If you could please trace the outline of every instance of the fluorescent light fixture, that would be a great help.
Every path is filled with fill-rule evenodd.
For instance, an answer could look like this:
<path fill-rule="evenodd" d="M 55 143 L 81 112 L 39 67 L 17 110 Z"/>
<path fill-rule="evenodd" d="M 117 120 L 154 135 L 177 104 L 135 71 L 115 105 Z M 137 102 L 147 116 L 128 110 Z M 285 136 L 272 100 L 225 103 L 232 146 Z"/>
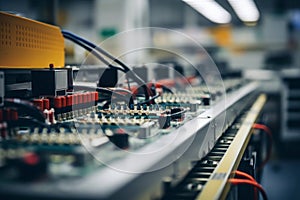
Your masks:
<path fill-rule="evenodd" d="M 252 0 L 228 0 L 228 1 L 236 13 L 239 18 L 244 22 L 255 22 L 259 20 L 260 14 L 256 5 L 254 1 Z"/>
<path fill-rule="evenodd" d="M 182 0 L 186 3 L 192 7 L 200 13 L 205 17 L 211 21 L 215 23 L 222 24 L 226 24 L 230 22 L 231 20 L 231 16 L 229 12 L 228 12 L 216 2 L 213 0 Z"/>

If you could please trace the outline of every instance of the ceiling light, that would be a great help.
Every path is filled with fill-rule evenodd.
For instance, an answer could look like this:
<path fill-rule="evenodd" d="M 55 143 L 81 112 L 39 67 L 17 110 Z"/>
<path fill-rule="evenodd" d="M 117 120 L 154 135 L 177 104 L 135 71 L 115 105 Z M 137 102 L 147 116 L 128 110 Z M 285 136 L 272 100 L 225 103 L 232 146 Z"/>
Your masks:
<path fill-rule="evenodd" d="M 205 17 L 211 21 L 215 23 L 222 24 L 226 24 L 230 22 L 231 20 L 231 16 L 229 12 L 228 12 L 216 2 L 213 0 L 182 0 L 186 3 L 192 7 L 200 13 Z"/>
<path fill-rule="evenodd" d="M 260 15 L 256 5 L 253 0 L 228 0 L 228 1 L 236 13 L 239 18 L 244 22 L 255 22 L 259 20 Z"/>

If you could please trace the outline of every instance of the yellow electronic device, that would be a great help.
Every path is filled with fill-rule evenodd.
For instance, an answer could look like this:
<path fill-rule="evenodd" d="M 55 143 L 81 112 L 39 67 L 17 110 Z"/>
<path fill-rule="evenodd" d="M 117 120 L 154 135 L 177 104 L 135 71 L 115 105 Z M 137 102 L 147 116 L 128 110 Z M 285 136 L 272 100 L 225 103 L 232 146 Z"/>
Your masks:
<path fill-rule="evenodd" d="M 29 69 L 34 68 L 45 68 L 52 64 L 56 68 L 64 67 L 64 40 L 59 27 L 39 22 L 22 17 L 17 16 L 3 12 L 0 12 L 0 68 L 7 68 L 14 69 L 25 68 Z"/>

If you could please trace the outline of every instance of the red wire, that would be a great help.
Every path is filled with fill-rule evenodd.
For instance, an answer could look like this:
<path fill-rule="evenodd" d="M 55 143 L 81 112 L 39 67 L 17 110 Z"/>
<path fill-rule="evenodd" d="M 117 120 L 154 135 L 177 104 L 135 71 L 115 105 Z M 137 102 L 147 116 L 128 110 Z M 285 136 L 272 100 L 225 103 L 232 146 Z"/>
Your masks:
<path fill-rule="evenodd" d="M 228 180 L 230 183 L 235 185 L 242 184 L 247 184 L 251 185 L 255 187 L 255 194 L 254 198 L 257 199 L 257 193 L 256 189 L 259 189 L 262 195 L 264 200 L 267 200 L 268 198 L 266 193 L 262 186 L 258 183 L 256 181 L 253 177 L 248 174 L 244 172 L 240 171 L 236 170 L 238 171 L 235 171 L 235 175 L 243 177 L 249 180 L 233 178 Z M 257 123 L 253 124 L 253 126 L 254 129 L 259 129 L 264 131 L 268 135 L 270 143 L 269 146 L 266 158 L 265 159 L 262 163 L 258 170 L 262 169 L 266 163 L 267 163 L 271 156 L 272 150 L 272 145 L 273 139 L 271 130 L 266 126 L 262 124 L 258 124 Z"/>
<path fill-rule="evenodd" d="M 264 131 L 268 135 L 269 139 L 269 145 L 266 158 L 264 160 L 260 166 L 259 165 L 258 170 L 261 170 L 266 164 L 269 160 L 271 156 L 272 152 L 272 148 L 273 138 L 271 130 L 266 126 L 262 124 L 255 123 L 254 125 L 253 123 L 253 128 L 255 129 L 259 129 Z"/>
<path fill-rule="evenodd" d="M 252 181 L 256 181 L 252 176 L 244 172 L 238 170 L 234 172 L 235 174 L 235 175 L 244 177 Z"/>
<path fill-rule="evenodd" d="M 267 194 L 266 193 L 262 186 L 256 182 L 250 180 L 246 180 L 233 178 L 228 180 L 231 184 L 235 185 L 242 184 L 247 184 L 251 185 L 260 190 L 260 191 L 262 195 L 264 200 L 268 200 Z"/>
<path fill-rule="evenodd" d="M 250 175 L 244 172 L 238 170 L 234 172 L 235 174 L 235 175 L 243 177 L 249 179 L 251 181 L 256 182 L 256 180 Z M 255 186 L 254 191 L 254 200 L 257 200 L 258 199 L 257 194 L 257 189 Z"/>

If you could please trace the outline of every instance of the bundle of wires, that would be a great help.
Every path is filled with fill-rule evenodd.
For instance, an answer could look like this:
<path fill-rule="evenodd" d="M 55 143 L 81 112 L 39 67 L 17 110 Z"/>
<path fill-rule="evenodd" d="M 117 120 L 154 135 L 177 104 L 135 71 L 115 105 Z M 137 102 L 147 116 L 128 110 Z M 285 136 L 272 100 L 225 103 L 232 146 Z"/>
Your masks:
<path fill-rule="evenodd" d="M 130 77 L 133 80 L 144 89 L 145 97 L 145 102 L 151 102 L 151 98 L 149 101 L 149 97 L 151 96 L 151 92 L 148 88 L 145 82 L 135 73 L 134 73 L 132 69 L 124 63 L 115 57 L 105 50 L 91 42 L 75 34 L 68 31 L 62 30 L 62 33 L 65 38 L 71 41 L 72 41 L 82 47 L 86 50 L 90 52 L 95 56 L 102 62 L 109 67 L 123 72 L 126 73 L 126 77 Z M 115 66 L 111 63 L 106 60 L 103 56 L 104 56 L 108 58 L 113 62 L 118 64 L 120 66 Z M 130 83 L 128 79 L 127 81 L 129 89 L 130 87 Z"/>

